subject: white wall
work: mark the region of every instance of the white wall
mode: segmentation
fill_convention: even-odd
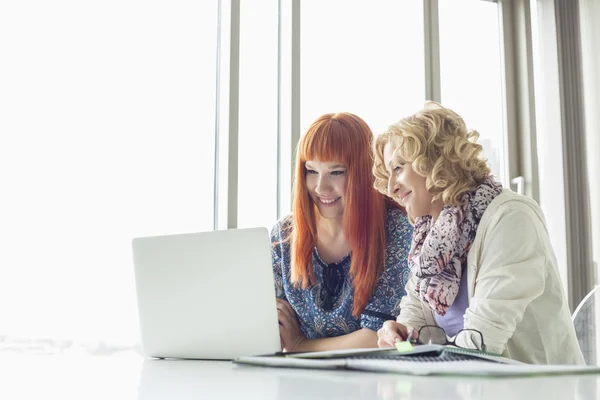
[[[591,225],[593,238],[593,256],[596,266],[600,265],[600,111],[600,74],[600,25],[596,22],[600,21],[600,0],[580,0],[580,16],[582,35],[582,50],[586,128],[586,135],[587,155],[590,195],[590,204],[592,221]]]

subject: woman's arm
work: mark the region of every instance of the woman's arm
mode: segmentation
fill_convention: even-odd
[[[286,352],[299,352],[337,350],[353,348],[366,348],[377,347],[377,333],[367,328],[363,328],[348,334],[330,338],[308,339],[302,334],[296,314],[288,302],[281,299],[277,299],[277,303],[280,334],[282,341],[282,346]]]
[[[474,291],[469,301],[469,306],[465,313],[464,328],[477,329],[482,333],[488,351],[500,354],[504,352],[507,341],[512,337],[517,325],[522,319],[526,309],[530,303],[544,292],[546,271],[547,256],[545,252],[541,235],[547,235],[543,223],[528,205],[511,202],[511,209],[500,215],[491,225],[489,230],[481,233],[485,235],[481,251],[480,261]]]
[[[397,322],[407,327],[417,330],[421,327],[427,324],[423,309],[422,303],[415,290],[415,284],[416,278],[412,273],[410,278],[406,285],[406,294],[402,299],[400,305],[401,309],[400,314],[397,318]]]
[[[377,333],[367,328],[363,328],[348,334],[330,338],[310,339],[305,338],[299,341],[295,348],[291,351],[299,352],[315,351],[338,350],[356,348],[373,348],[377,347]]]

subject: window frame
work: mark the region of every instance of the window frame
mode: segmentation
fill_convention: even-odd
[[[536,86],[547,86],[562,93],[558,104],[554,105],[559,123],[554,132],[554,141],[562,148],[568,119],[575,115],[565,99],[565,76],[577,76],[574,70],[561,71],[556,61],[550,72],[555,78],[542,82],[536,81],[534,60],[535,54],[531,12],[536,4],[547,11],[541,22],[545,31],[565,41],[564,33],[556,30],[555,10],[558,6],[552,0],[478,0],[495,2],[498,8],[501,44],[504,136],[506,152],[504,156],[505,176],[514,190],[531,197],[544,207],[546,201],[539,181],[547,182],[547,178],[541,179],[537,126],[546,126],[540,111],[544,104],[536,104],[536,93],[541,102]],[[219,0],[219,49],[217,65],[218,87],[216,97],[218,105],[215,120],[216,149],[215,168],[215,206],[214,229],[237,229],[238,179],[238,158],[239,52],[240,0]],[[300,67],[301,0],[278,0],[279,14],[278,40],[277,141],[277,217],[282,218],[291,210],[295,151],[300,135]],[[585,296],[587,287],[594,284],[593,263],[586,254],[591,253],[591,241],[561,240],[568,234],[581,238],[583,232],[589,232],[589,221],[584,220],[589,211],[559,209],[550,207],[544,212],[563,221],[549,228],[559,263],[560,272],[569,294],[572,309]],[[438,0],[423,0],[425,67],[425,98],[437,101],[441,100],[439,21]],[[565,179],[557,194],[569,202],[567,178],[579,177],[586,168],[567,168],[572,156],[561,158]],[[550,58],[548,51],[558,52],[556,42],[554,50],[546,50],[546,61]],[[565,56],[559,54],[561,65],[567,65]],[[589,266],[581,268],[579,261],[590,261]],[[579,141],[575,148],[582,147]]]

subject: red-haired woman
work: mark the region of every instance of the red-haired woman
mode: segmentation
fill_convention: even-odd
[[[297,152],[292,215],[281,219],[271,231],[273,263],[282,346],[287,351],[313,351],[371,347],[377,347],[377,331],[386,320],[394,320],[399,313],[398,303],[405,294],[404,287],[409,275],[407,256],[410,246],[412,229],[403,210],[376,190],[371,172],[374,160],[371,149],[373,135],[369,127],[361,118],[349,113],[324,114],[313,123],[298,144]]]

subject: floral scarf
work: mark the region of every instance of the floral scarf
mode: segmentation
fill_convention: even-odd
[[[475,236],[481,217],[492,200],[502,192],[502,185],[489,176],[484,182],[472,191],[464,194],[461,198],[462,206],[444,206],[435,223],[431,226],[432,216],[419,217],[415,221],[411,248],[408,258],[408,264],[412,272],[418,279],[415,289],[418,296],[435,312],[441,316],[445,315],[457,296],[462,272],[462,266],[466,261],[468,253]]]

